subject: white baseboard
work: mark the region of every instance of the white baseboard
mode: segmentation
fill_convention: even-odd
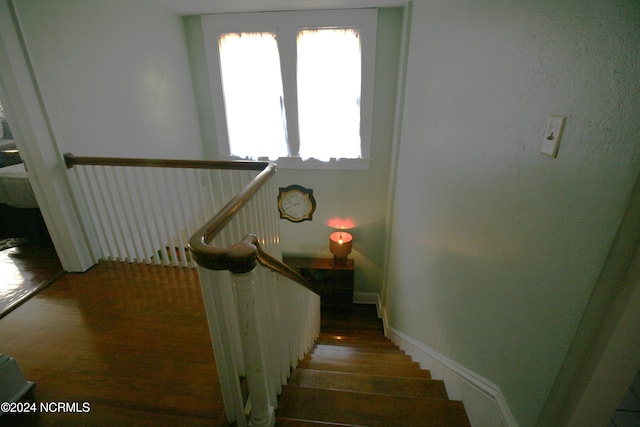
[[[425,345],[399,331],[389,325],[387,313],[378,298],[377,304],[378,314],[383,322],[385,335],[390,339],[423,368],[431,371],[433,378],[443,380],[450,399],[462,401],[472,426],[477,427],[518,427],[518,423],[513,416],[499,387],[494,384]]]

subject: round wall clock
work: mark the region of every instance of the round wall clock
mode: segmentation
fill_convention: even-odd
[[[278,203],[278,207],[280,214],[280,218],[295,222],[300,222],[306,220],[312,220],[312,215],[316,207],[316,202],[313,196],[313,190],[297,185],[291,185],[287,187],[279,188]]]

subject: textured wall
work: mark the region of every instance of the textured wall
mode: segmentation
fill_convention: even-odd
[[[292,254],[319,255],[332,257],[328,250],[329,234],[333,229],[327,224],[336,219],[347,219],[356,226],[351,230],[354,237],[352,257],[356,262],[355,281],[355,292],[379,293],[382,286],[386,207],[393,129],[402,16],[402,8],[379,9],[378,22],[371,157],[370,169],[365,171],[326,171],[278,170],[277,183],[283,186],[299,183],[313,189],[318,202],[318,209],[312,222],[294,224],[281,219],[282,251]]]
[[[638,120],[640,84],[640,8],[636,3],[619,1],[564,1],[510,2],[495,0],[453,1],[416,1],[414,7],[401,144],[399,154],[386,304],[391,325],[500,386],[521,426],[534,425],[565,356],[615,234],[640,167],[640,124]],[[550,113],[568,116],[557,160],[539,154],[546,118]]]
[[[171,158],[202,158],[202,146],[182,20],[153,1],[98,1],[64,0],[55,1],[17,0],[16,5],[43,98],[60,151],[83,155]]]
[[[282,251],[290,255],[321,256],[329,257],[329,234],[333,229],[327,224],[336,219],[348,220],[356,227],[352,230],[354,237],[354,250],[350,256],[356,260],[355,292],[379,293],[381,287],[385,229],[386,201],[391,154],[399,53],[402,19],[402,8],[384,8],[379,10],[375,76],[373,124],[370,169],[365,171],[279,169],[276,176],[278,186],[283,187],[293,184],[297,184],[313,189],[318,206],[312,221],[297,223],[280,220]],[[217,145],[207,70],[204,56],[200,18],[196,16],[184,18],[201,118],[201,127],[207,156],[214,159],[217,155]]]

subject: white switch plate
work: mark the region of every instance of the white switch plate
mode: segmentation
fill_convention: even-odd
[[[557,156],[558,148],[566,119],[566,116],[550,115],[547,122],[540,152],[542,154],[554,158]]]

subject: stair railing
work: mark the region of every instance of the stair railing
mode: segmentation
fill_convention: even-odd
[[[205,221],[224,207],[226,203],[264,169],[267,163],[239,161],[228,162],[98,157],[78,157],[66,153],[65,158],[75,198],[84,221],[85,232],[90,240],[94,262],[106,260],[137,262],[188,267],[196,267],[188,250],[188,239]]]
[[[208,322],[228,421],[237,425],[273,426],[275,422],[274,413],[282,385],[286,383],[291,370],[312,345],[320,330],[320,300],[309,283],[281,261],[276,200],[277,191],[273,177],[276,170],[274,163],[238,161],[225,162],[81,157],[65,155],[79,208],[85,215],[85,231],[93,242],[94,258],[198,268]],[[248,401],[242,393],[241,377],[246,378],[249,391]]]

